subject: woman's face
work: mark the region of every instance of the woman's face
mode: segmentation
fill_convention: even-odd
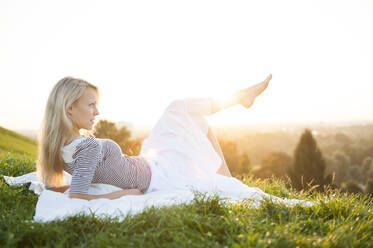
[[[81,129],[91,130],[93,126],[94,122],[95,116],[99,114],[97,107],[97,95],[95,90],[88,86],[82,96],[69,107],[67,111],[70,117],[77,126],[79,131]]]

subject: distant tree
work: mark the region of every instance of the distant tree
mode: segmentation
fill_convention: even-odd
[[[364,152],[366,156],[368,156],[373,157],[373,145],[368,145],[370,146],[365,147],[365,151]],[[373,144],[373,139],[372,142]]]
[[[339,185],[346,180],[349,167],[350,167],[350,159],[344,152],[337,150],[333,155],[334,160],[335,158],[336,163],[334,167],[335,169],[336,177],[335,179],[337,184],[339,184]]]
[[[143,141],[145,139],[143,136],[142,138],[138,138],[129,140],[126,145],[124,152],[126,154],[130,156],[138,156],[140,153]]]
[[[367,194],[368,194],[373,197],[373,179],[368,179],[366,183],[365,192]]]
[[[363,159],[366,157],[366,149],[359,144],[348,144],[344,146],[343,146],[342,150],[348,155],[351,161],[351,164],[362,164]]]
[[[369,156],[367,157],[363,160],[362,167],[362,171],[365,175],[373,166],[373,161],[372,157]]]
[[[331,184],[332,180],[331,174],[325,177],[324,174],[326,167],[325,161],[323,157],[322,153],[318,147],[310,129],[306,129],[303,133],[296,147],[294,154],[294,160],[292,166],[289,168],[288,173],[293,185],[299,190],[304,189],[315,186],[318,191],[323,191],[325,185]]]
[[[355,193],[363,193],[363,190],[359,184],[354,180],[349,180],[343,183],[341,188],[341,192]]]
[[[362,173],[362,171],[359,165],[354,165],[350,167],[348,171],[348,178],[354,180],[358,182],[362,182],[364,181],[364,177]]]
[[[247,154],[245,153],[240,153],[238,149],[237,144],[234,142],[223,139],[218,137],[218,139],[217,137],[219,143],[226,162],[229,169],[232,175],[232,176],[236,176],[249,173],[251,170],[251,163],[249,158]]]
[[[263,159],[261,163],[261,167],[253,172],[253,175],[260,178],[268,178],[272,176],[273,175],[280,178],[282,177],[286,177],[288,168],[290,167],[292,163],[292,159],[287,153],[281,152],[271,152]]]
[[[346,145],[351,143],[351,139],[346,135],[342,133],[337,133],[334,137],[335,141],[339,144],[340,144],[340,146]]]
[[[369,168],[371,169],[367,172],[366,179],[366,180],[373,179],[373,168]]]
[[[122,153],[125,153],[127,144],[128,143],[131,136],[131,132],[128,130],[126,126],[121,127],[123,128],[118,129],[116,128],[115,123],[108,120],[102,119],[98,121],[98,123],[94,126],[93,135],[98,138],[109,139],[110,139],[116,142],[120,147],[122,151]]]
[[[323,153],[324,161],[325,159],[326,168],[325,173],[327,174],[331,174],[336,173],[337,167],[337,161],[333,156],[325,155],[325,153]]]

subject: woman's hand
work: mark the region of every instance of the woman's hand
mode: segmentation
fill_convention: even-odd
[[[107,195],[107,196],[103,198],[113,199],[116,199],[121,197],[125,195],[142,195],[144,194],[141,190],[137,189],[125,189],[123,190],[122,190],[114,192],[107,194],[101,196],[103,196]]]

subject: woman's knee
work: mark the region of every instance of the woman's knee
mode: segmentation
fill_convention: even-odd
[[[183,99],[178,99],[174,100],[167,106],[166,111],[178,112],[185,111],[185,103]]]

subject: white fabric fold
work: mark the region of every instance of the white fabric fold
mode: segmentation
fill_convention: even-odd
[[[129,214],[131,215],[139,213],[152,206],[156,207],[169,206],[184,203],[190,203],[195,197],[193,190],[187,189],[178,189],[162,190],[150,192],[143,195],[128,195],[112,200],[101,198],[88,201],[86,200],[68,197],[68,190],[64,193],[60,193],[45,189],[44,184],[37,178],[35,171],[18,177],[2,176],[8,185],[22,185],[26,183],[32,183],[28,189],[39,195],[35,210],[34,221],[43,223],[56,220],[63,220],[64,218],[78,214],[94,214],[97,218],[106,217],[118,218],[120,222]],[[249,187],[235,178],[216,175],[216,189],[207,191],[199,191],[207,196],[219,196],[223,204],[234,203],[247,199],[252,200],[250,207],[258,208],[266,196],[275,202],[284,203],[289,206],[293,206],[299,204],[304,207],[310,207],[315,205],[315,203],[308,201],[293,199],[285,199],[270,195],[255,187]],[[91,184],[88,193],[93,195],[104,194],[120,190],[118,187],[106,184]],[[70,180],[69,176],[66,172],[66,183]]]

